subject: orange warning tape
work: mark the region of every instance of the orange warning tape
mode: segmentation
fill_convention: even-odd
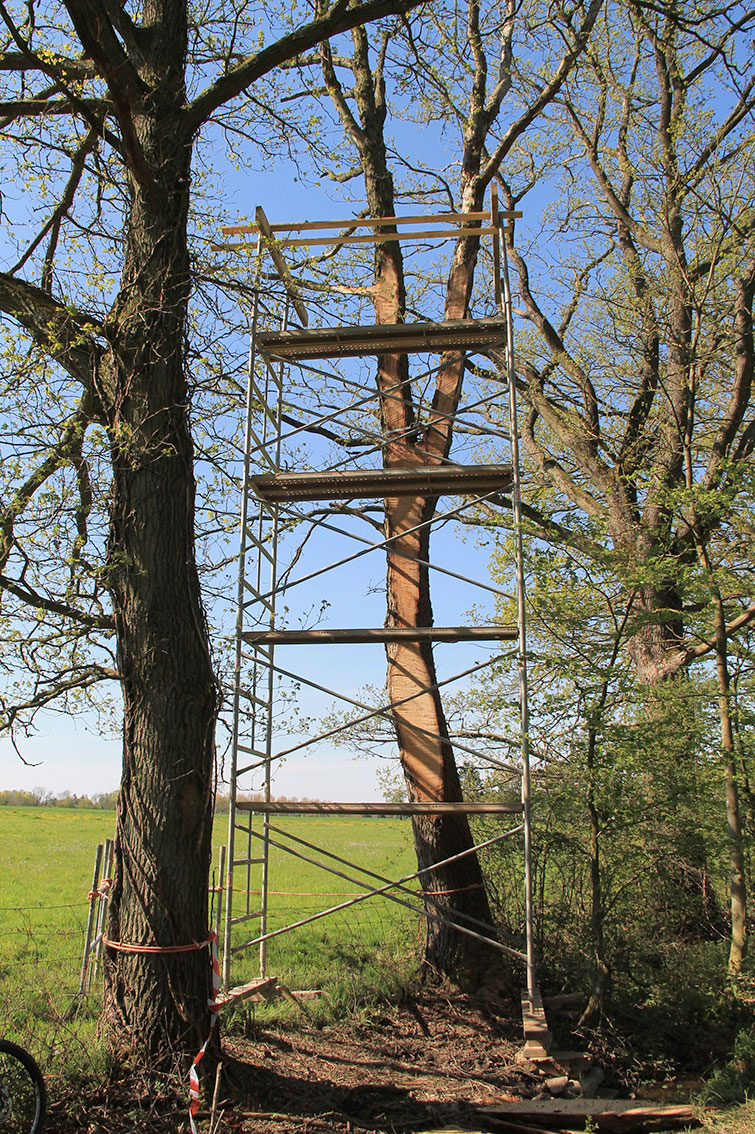
[[[209,946],[211,956],[212,974],[211,995],[207,1002],[210,1015],[210,1030],[206,1041],[192,1062],[189,1074],[189,1117],[192,1134],[197,1134],[194,1118],[200,1107],[199,1080],[197,1068],[205,1054],[215,1027],[219,1010],[218,997],[221,985],[217,946],[217,933],[213,930],[203,942],[172,946],[138,945],[110,941],[103,933],[103,942],[107,947],[128,953],[173,954],[199,950]]]
[[[151,954],[176,954],[199,950],[207,947],[216,936],[213,932],[205,941],[181,945],[164,946],[154,945],[143,945],[111,941],[104,933],[102,939],[104,946],[121,952]]]
[[[103,878],[100,883],[97,889],[93,890],[88,893],[88,900],[91,901],[98,897],[110,898],[109,892],[112,886],[112,878]]]
[[[437,890],[417,891],[420,896],[423,892],[430,896],[446,895],[468,891],[474,889],[481,889],[483,888],[482,884],[471,884],[464,887],[442,890]]]

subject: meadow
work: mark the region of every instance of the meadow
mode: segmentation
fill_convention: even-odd
[[[1,807],[0,812],[0,1011],[4,1033],[51,1057],[74,1041],[86,1044],[93,1034],[101,996],[99,976],[85,1005],[76,1002],[96,845],[114,834],[114,812],[36,807]],[[270,940],[266,969],[290,990],[323,990],[316,1011],[341,1012],[399,987],[414,969],[422,936],[419,917],[386,899],[374,898]],[[278,819],[274,825],[394,879],[416,869],[409,822],[399,819],[306,816]],[[353,884],[273,847],[270,858],[270,931],[368,890],[372,883]],[[232,983],[246,982],[258,974],[259,961],[256,947],[234,960]],[[219,815],[214,830],[213,868],[216,872],[220,848],[227,840],[227,816]],[[273,1015],[289,1009],[279,1002],[241,1010]],[[238,930],[236,941],[254,936],[257,923],[253,921]],[[260,880],[252,878],[250,886],[254,907]],[[316,858],[309,849],[299,847],[303,854]]]

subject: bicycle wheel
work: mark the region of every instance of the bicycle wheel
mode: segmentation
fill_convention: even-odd
[[[43,1077],[33,1057],[22,1048],[10,1041],[0,1040],[0,1133],[5,1134],[37,1134],[43,1127],[46,1102],[46,1093]]]

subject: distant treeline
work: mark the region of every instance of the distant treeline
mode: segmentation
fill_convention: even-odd
[[[271,795],[271,801],[278,802],[292,802],[310,803],[321,802],[318,798],[313,798],[306,796],[286,795]],[[229,809],[229,794],[216,793],[215,802],[215,814],[227,813]],[[238,796],[239,801],[250,802],[259,802],[263,801],[265,797],[263,793],[259,792],[240,792]]]
[[[0,806],[73,808],[86,809],[115,810],[118,796],[117,790],[105,793],[95,793],[90,796],[77,794],[66,791],[56,794],[42,788],[36,788],[31,791],[13,790],[0,790]],[[215,809],[216,813],[227,813],[229,806],[229,795],[220,793],[216,795]],[[272,798],[279,802],[318,802],[307,797],[280,795]],[[258,802],[264,799],[263,793],[240,793],[239,799],[249,802]]]
[[[31,791],[13,790],[0,790],[0,806],[46,807],[88,809],[115,810],[118,792],[95,793],[91,796],[77,794],[66,791],[56,794],[41,788],[36,788]]]

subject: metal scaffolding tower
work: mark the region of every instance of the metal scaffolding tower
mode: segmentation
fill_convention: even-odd
[[[281,834],[274,816],[295,814],[512,815],[515,825],[476,845],[474,851],[520,834],[523,840],[525,928],[523,949],[496,940],[493,927],[454,923],[454,928],[516,958],[526,970],[525,1012],[538,1007],[533,950],[526,632],[511,300],[503,235],[509,214],[499,213],[495,193],[489,210],[478,213],[271,225],[260,208],[256,224],[223,230],[239,240],[221,247],[254,250],[258,262],[250,338],[239,566],[223,972],[228,997],[233,957],[256,946],[260,977],[239,989],[238,996],[251,995],[267,977],[267,943],[269,938],[378,894],[442,922],[430,899],[410,887],[424,872],[389,880],[299,838],[294,853],[311,861],[301,848],[320,851],[318,864],[343,878],[343,865],[370,891],[282,928],[269,929],[269,855]],[[348,727],[392,721],[404,702],[373,703],[328,685],[323,664],[312,675],[303,661],[280,665],[277,651],[298,646],[300,660],[318,649],[405,642],[443,644],[513,643],[519,672],[520,752],[513,763],[453,739],[453,749],[517,778],[519,799],[506,803],[428,801],[395,803],[274,802],[271,777],[277,761],[335,739],[347,726],[325,723],[300,742],[276,716],[282,681],[349,706]],[[517,590],[513,596],[440,560],[415,561],[453,588],[475,586],[494,599],[503,596],[517,616],[510,623],[434,626],[290,626],[280,617],[294,590],[346,575],[339,596],[350,593],[349,572],[370,553],[385,554],[393,542],[373,516],[392,498],[438,498],[428,525],[436,531],[501,493],[511,498]],[[310,328],[301,288],[287,259],[293,250],[320,244],[334,252],[391,239],[423,248],[469,234],[490,238],[496,314],[494,318],[370,325],[346,322],[341,307],[322,325]],[[487,360],[493,349],[506,366],[505,382],[481,364],[476,384],[452,417],[464,460],[401,468],[383,467],[385,390],[379,391],[360,360],[388,354],[441,355],[455,351]],[[280,298],[274,327],[262,306],[262,262],[270,255]],[[500,653],[438,680],[435,689],[465,679],[498,659]],[[421,403],[438,367],[432,365],[411,379],[417,404]],[[487,458],[504,437],[509,447],[507,464],[490,463]],[[331,559],[337,541],[345,538],[352,549]],[[303,453],[306,439],[314,439],[315,452]],[[248,799],[249,784],[257,784],[257,799]],[[506,407],[501,425],[502,390]],[[371,526],[372,539],[359,526]],[[326,359],[339,369],[324,369]]]

